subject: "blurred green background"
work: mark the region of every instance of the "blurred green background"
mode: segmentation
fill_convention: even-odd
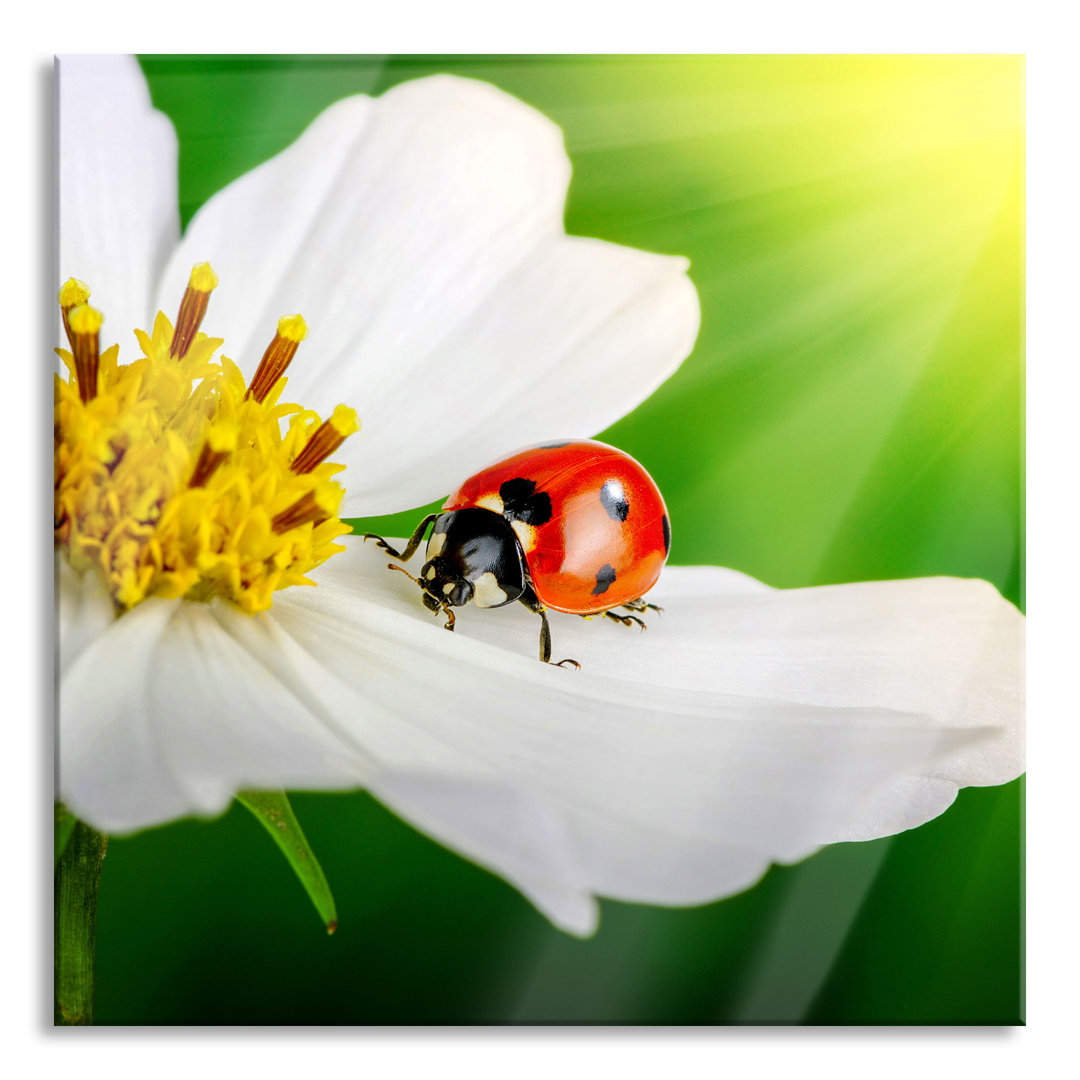
[[[704,317],[695,353],[654,397],[601,436],[646,463],[664,492],[674,525],[672,562],[731,565],[780,586],[937,574],[985,577],[1022,605],[1023,61],[1017,57],[273,57],[142,57],[155,104],[172,118],[180,140],[180,199],[184,223],[214,191],[290,143],[326,104],[354,92],[378,94],[400,81],[444,70],[490,81],[542,110],[562,127],[574,169],[566,216],[567,231],[690,258]],[[1000,788],[964,790],[952,810],[923,828],[883,841],[835,846],[794,867],[774,868],[748,893],[696,909],[670,910],[604,902],[600,932],[588,942],[561,935],[509,886],[417,834],[366,796],[297,795],[292,801],[335,891],[341,928],[328,939],[302,890],[255,820],[238,807],[214,823],[187,821],[110,843],[100,891],[97,1022],[105,1024],[383,1024],[612,1023],[1011,1024],[1022,1020],[1022,780]],[[378,519],[379,530],[402,535],[417,516]]]

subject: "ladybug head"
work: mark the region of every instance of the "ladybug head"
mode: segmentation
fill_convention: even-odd
[[[433,612],[444,610],[447,604],[456,607],[466,605],[474,596],[474,586],[463,574],[462,569],[449,559],[442,556],[436,556],[425,563],[421,571],[420,582],[423,592],[423,601],[426,607]]]
[[[486,508],[466,507],[441,513],[435,520],[427,548],[427,558],[418,580],[423,592],[423,603],[432,611],[445,610],[472,602],[482,608],[503,606],[519,598],[525,589],[525,571],[521,549],[510,523],[502,516]]]
[[[427,609],[434,613],[443,612],[447,617],[446,629],[453,630],[456,619],[450,607],[464,605],[472,598],[474,590],[470,582],[453,573],[452,569],[442,560],[431,559],[423,566],[421,578],[416,578],[401,566],[394,564],[388,564],[388,568],[401,572],[421,588],[422,601]]]
[[[420,587],[423,604],[432,613],[443,612],[447,617],[446,629],[453,629],[455,617],[451,609],[473,602],[480,608],[501,607],[522,597],[526,588],[527,571],[521,546],[510,523],[501,515],[482,507],[466,507],[437,514],[427,546],[427,558],[417,579],[400,565],[392,563],[387,566],[404,574]],[[408,560],[416,549],[428,525],[429,518],[423,521],[401,554],[374,534],[365,534],[365,539],[374,537],[384,549],[396,558]]]

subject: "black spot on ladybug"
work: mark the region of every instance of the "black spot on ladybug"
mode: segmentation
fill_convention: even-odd
[[[541,526],[551,519],[552,509],[550,496],[545,492],[536,492],[536,482],[525,478],[515,478],[504,482],[500,487],[499,494],[503,502],[503,515],[510,520],[518,520],[533,526]]]
[[[562,448],[571,444],[568,442],[555,442],[553,443],[543,444],[537,448],[541,449],[549,449]]]
[[[605,482],[600,491],[600,499],[608,515],[614,520],[622,522],[626,521],[630,508],[621,484],[616,478]]]
[[[662,525],[665,555],[669,553],[670,547],[671,531],[668,517],[665,513],[662,518]]]
[[[604,593],[616,579],[616,574],[613,567],[609,564],[605,564],[597,573],[596,578],[596,585],[592,591],[592,595],[599,595]]]

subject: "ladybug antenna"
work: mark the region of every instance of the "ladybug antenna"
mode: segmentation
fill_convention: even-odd
[[[456,620],[448,602],[444,599],[438,598],[428,591],[423,582],[412,575],[400,565],[393,563],[388,563],[387,568],[401,572],[421,588],[425,604],[430,610],[437,611],[440,607],[448,617],[444,628],[453,631]],[[433,602],[435,606],[429,603],[429,600]]]
[[[412,575],[400,565],[393,563],[388,563],[387,566],[389,569],[398,571],[402,573],[423,589],[423,583],[417,578]]]

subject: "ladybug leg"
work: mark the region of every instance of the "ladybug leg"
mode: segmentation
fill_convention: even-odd
[[[614,609],[610,609],[604,612],[596,613],[627,626],[636,625],[642,630],[647,628],[646,623],[636,615],[621,614]],[[643,613],[650,610],[662,613],[663,609],[656,605],[645,602],[641,597],[629,600],[617,606],[631,612]]]
[[[637,598],[626,602],[620,606],[632,611],[639,612],[650,610],[656,611],[660,615],[664,609],[660,606],[645,602],[642,598]]]
[[[609,610],[601,613],[606,617],[627,626],[635,624],[642,630],[646,629],[646,625],[643,620],[633,615],[622,615],[618,614],[613,610]]]
[[[376,534],[370,533],[364,534],[363,540],[374,539],[377,545],[394,558],[404,562],[409,560],[422,542],[428,526],[435,520],[437,514],[430,514],[420,523],[409,540],[403,552],[399,553],[381,537]]]
[[[532,589],[527,586],[525,591],[519,599],[527,608],[540,616],[541,620],[541,628],[539,642],[539,659],[545,663],[551,663],[551,640],[550,629],[545,608],[539,601]],[[578,670],[582,666],[575,660],[566,658],[555,663],[555,666],[562,666],[571,665]]]

